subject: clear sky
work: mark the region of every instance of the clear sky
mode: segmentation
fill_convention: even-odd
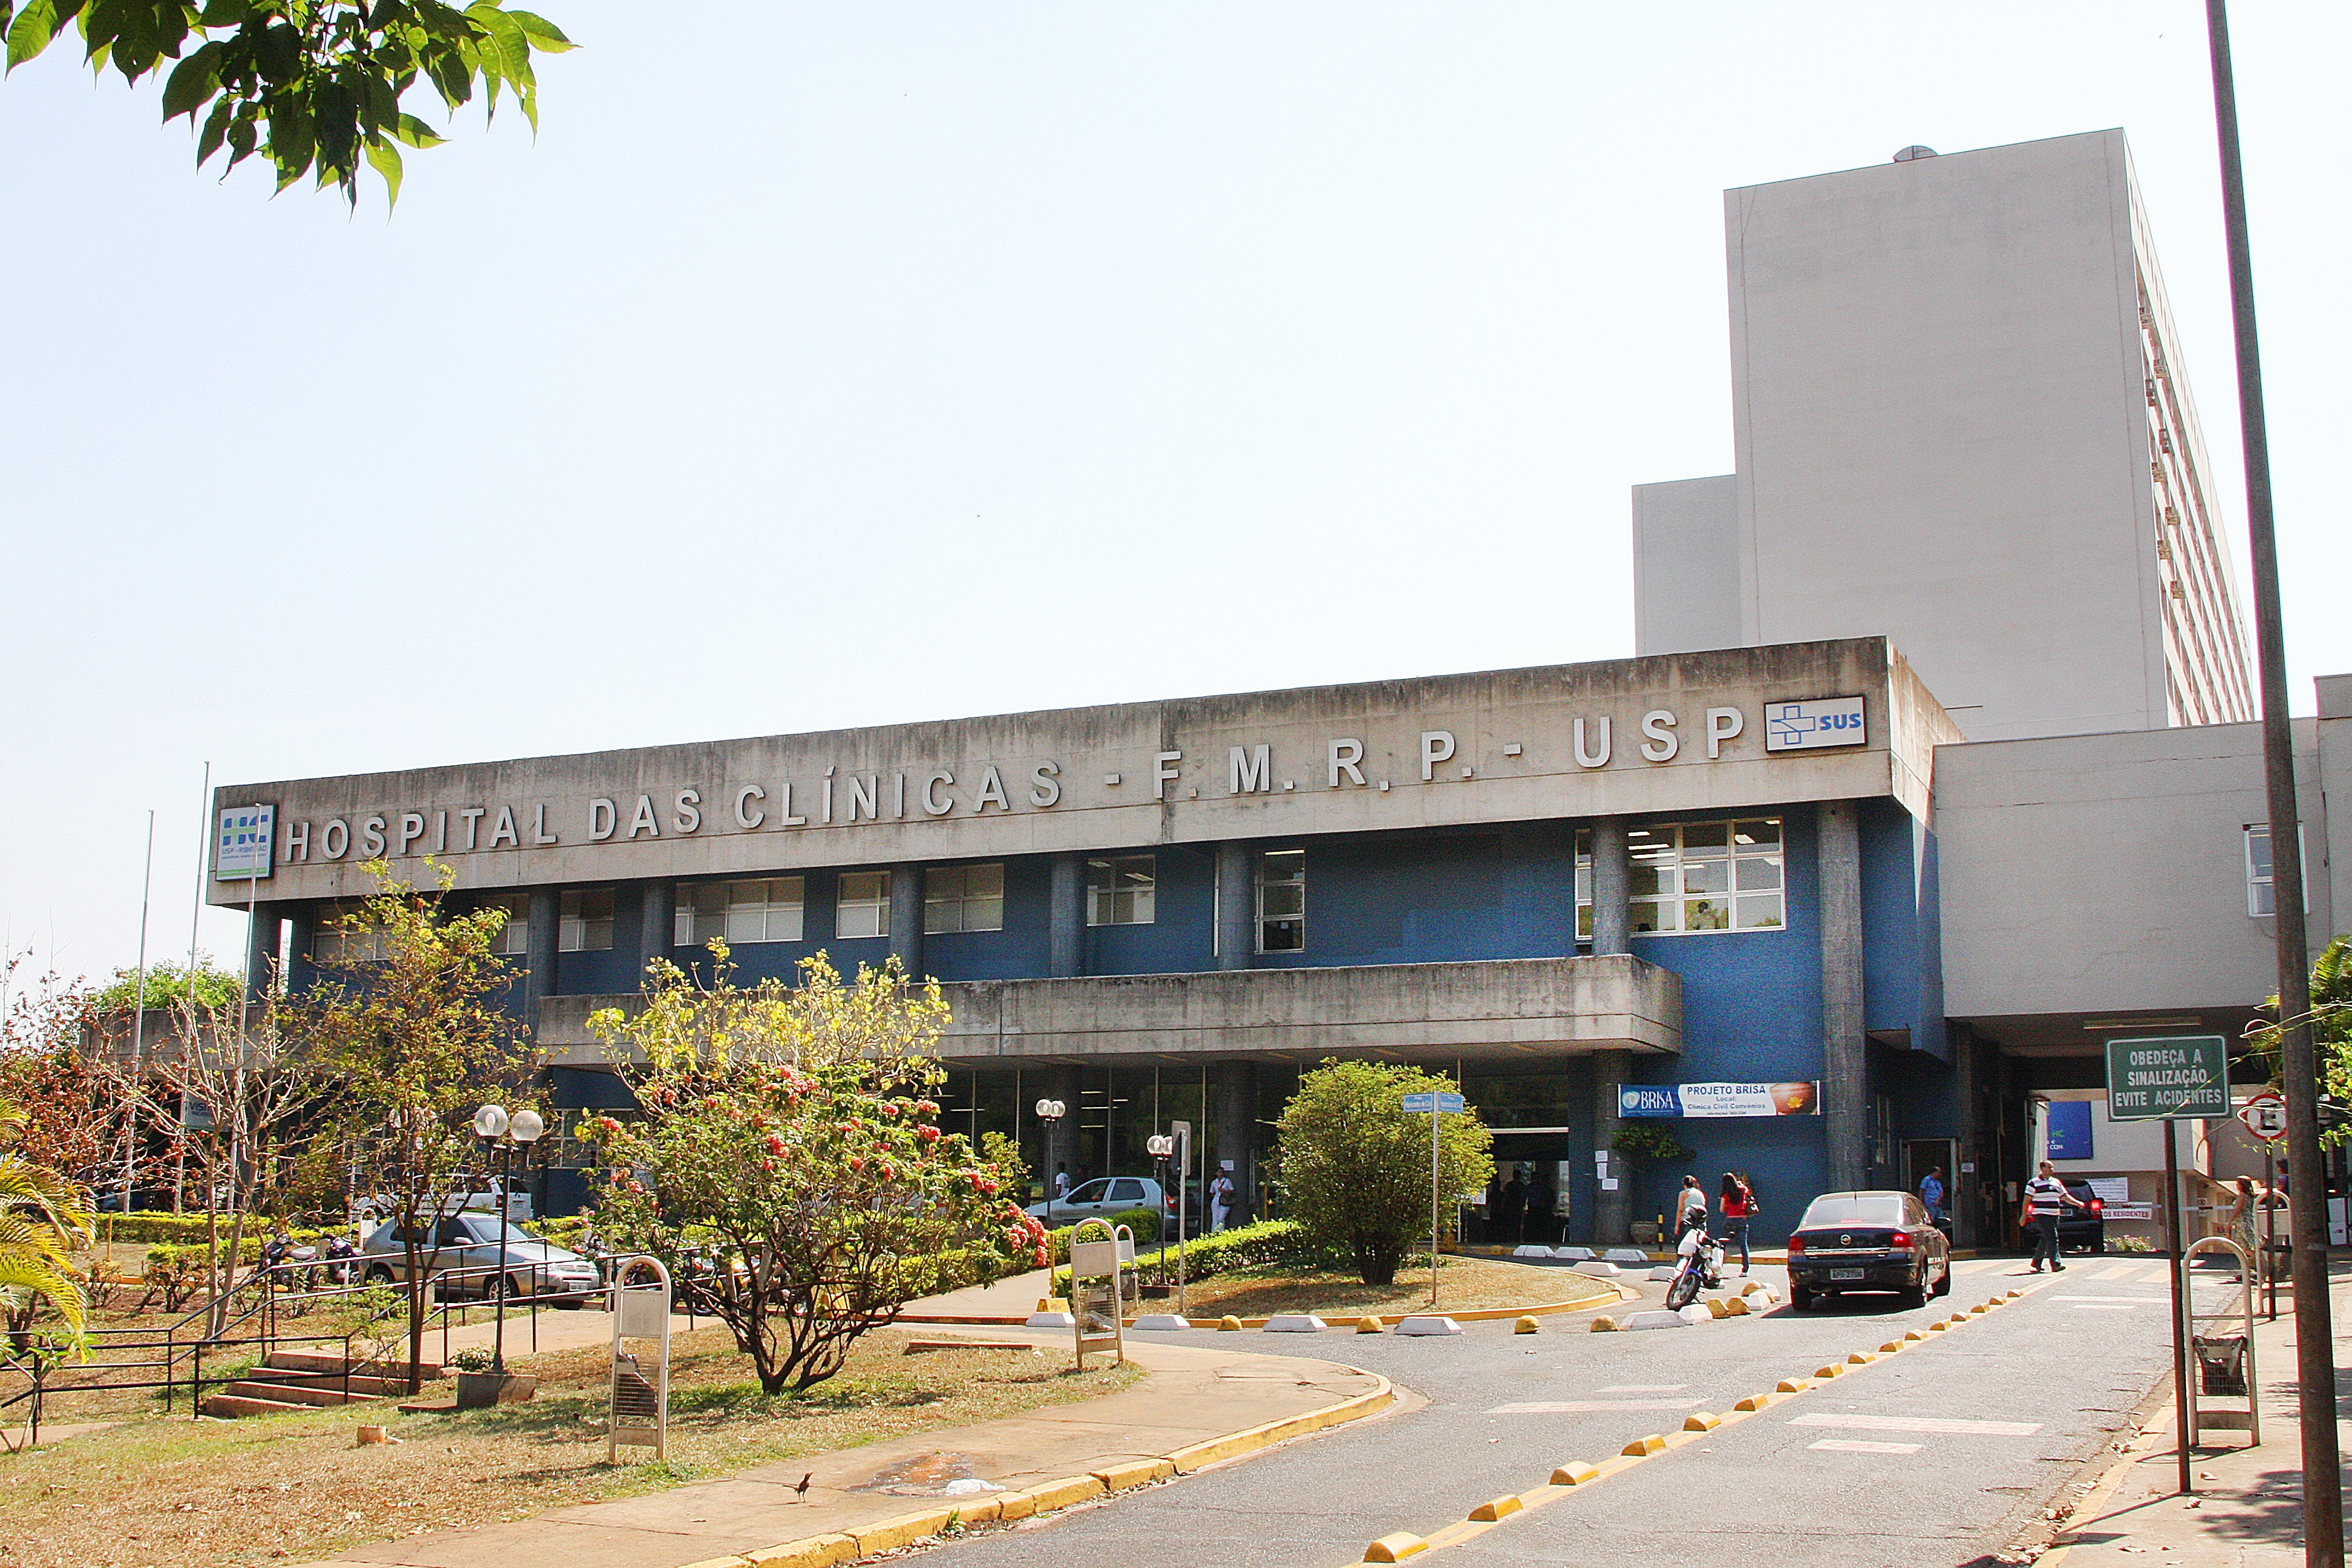
[[[542,64],[541,132],[468,114],[447,147],[411,155],[402,210],[194,173],[188,132],[157,126],[156,95],[44,57],[0,85],[0,644],[8,689],[0,711],[0,918],[9,947],[72,973],[132,962],[147,811],[157,824],[152,953],[187,948],[205,760],[229,782],[1630,654],[1629,485],[1731,468],[1720,191],[1876,162],[1914,142],[1948,152],[2120,125],[2131,137],[2220,482],[2239,516],[2234,395],[2201,5],[2191,0],[1948,5],[822,4],[537,2],[584,47]],[[2343,504],[2347,153],[2340,114],[2352,6],[2265,0],[2235,17],[2296,709],[2316,674],[2352,669]],[[203,945],[235,959],[243,917],[205,913]]]

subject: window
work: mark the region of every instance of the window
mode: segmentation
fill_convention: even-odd
[[[837,880],[836,939],[845,939],[887,936],[890,918],[889,872],[844,872]]]
[[[927,933],[1002,931],[1003,924],[1003,868],[1001,863],[931,868],[925,870],[925,930]]]
[[[1264,953],[1303,951],[1305,946],[1305,855],[1303,849],[1268,852],[1260,857],[1256,888],[1258,931],[1257,952]]]
[[[2246,825],[2243,835],[2249,916],[2268,917],[2275,914],[2275,901],[2271,833],[2267,823]],[[2303,890],[2306,914],[2308,910],[2308,878]],[[2297,824],[2298,846],[2304,844],[2302,825]],[[2303,858],[2307,867],[2307,855]]]
[[[699,947],[721,938],[730,946],[802,941],[803,929],[803,879],[794,877],[740,882],[678,885],[676,893],[673,947]]]
[[[614,893],[610,888],[565,890],[560,897],[559,945],[560,952],[610,951],[614,945]]]
[[[481,908],[499,908],[507,912],[507,920],[493,941],[492,951],[500,956],[528,956],[529,897],[526,893],[494,896],[482,900]]]
[[[1144,1200],[1145,1194],[1141,1181],[1133,1179],[1121,1179],[1112,1183],[1107,1202],[1141,1204]]]
[[[1639,935],[1779,929],[1786,919],[1781,822],[1774,818],[1640,826],[1628,830],[1630,930]],[[1578,939],[1591,940],[1592,892],[1590,833],[1577,833],[1576,898]]]
[[[1099,926],[1155,923],[1155,858],[1149,854],[1089,859],[1087,863],[1087,924]]]
[[[319,904],[315,911],[310,952],[312,963],[321,965],[343,965],[381,961],[386,957],[386,935],[382,929],[363,921],[365,904],[359,900],[341,900]]]

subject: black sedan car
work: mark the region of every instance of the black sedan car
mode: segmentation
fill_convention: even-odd
[[[2107,1251],[2104,1228],[2104,1203],[2086,1180],[2066,1176],[2063,1183],[2082,1207],[2061,1207],[2059,1243],[2061,1252],[2078,1250],[2095,1256]]]
[[[1820,1299],[1850,1291],[1897,1291],[1908,1307],[1925,1306],[1931,1295],[1948,1295],[1951,1287],[1949,1244],[1916,1195],[1893,1190],[1827,1194],[1813,1199],[1787,1244],[1791,1307],[1803,1311]]]

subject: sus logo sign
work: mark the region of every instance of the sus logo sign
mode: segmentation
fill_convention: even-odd
[[[1864,698],[1856,696],[1765,703],[1764,708],[1768,753],[1862,746],[1867,742]]]

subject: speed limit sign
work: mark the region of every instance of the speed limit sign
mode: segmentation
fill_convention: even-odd
[[[2273,1142],[2285,1135],[2287,1129],[2286,1109],[2283,1100],[2275,1093],[2263,1091],[2250,1098],[2238,1112],[2238,1117],[2254,1137]]]

